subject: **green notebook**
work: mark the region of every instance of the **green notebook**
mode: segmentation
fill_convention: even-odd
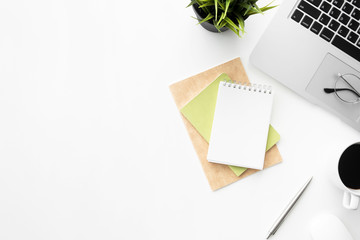
[[[212,125],[214,116],[217,97],[218,90],[218,86],[220,81],[229,81],[230,79],[227,74],[223,73],[214,81],[208,86],[186,105],[181,109],[181,113],[186,117],[205,140],[209,142],[211,134]],[[280,136],[274,128],[270,124],[269,129],[267,143],[266,147],[266,151],[268,150],[273,146],[280,140]],[[244,172],[245,172],[246,168],[239,167],[233,166],[229,166],[236,175],[239,176]]]

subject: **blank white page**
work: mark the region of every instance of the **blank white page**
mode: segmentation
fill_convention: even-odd
[[[215,113],[212,128],[207,158],[209,162],[212,162],[249,168],[258,169],[263,169],[266,147],[269,126],[273,99],[273,92],[263,87],[252,86],[252,87],[231,83],[220,82],[219,86]]]

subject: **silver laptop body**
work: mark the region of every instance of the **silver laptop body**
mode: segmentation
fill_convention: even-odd
[[[360,131],[360,103],[352,104],[340,101],[336,94],[325,93],[324,88],[334,88],[335,83],[341,74],[353,74],[360,77],[360,14],[360,0],[288,0],[283,1],[269,26],[264,33],[251,55],[250,60],[254,65],[303,97],[310,101],[323,107],[337,115],[344,121]]]

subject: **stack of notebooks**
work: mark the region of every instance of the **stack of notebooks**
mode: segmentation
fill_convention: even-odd
[[[269,124],[270,120],[273,95],[273,91],[267,86],[251,85],[239,57],[233,60],[171,85],[170,90],[182,117],[206,176],[212,190],[216,190],[265,168],[272,166],[283,161],[276,145],[281,138],[274,128]]]

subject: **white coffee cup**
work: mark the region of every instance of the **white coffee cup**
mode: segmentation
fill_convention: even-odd
[[[358,208],[360,201],[360,143],[355,143],[346,148],[344,152],[340,155],[339,159],[333,164],[332,171],[332,179],[334,183],[344,191],[343,198],[343,206],[348,209],[352,209],[354,210]]]

